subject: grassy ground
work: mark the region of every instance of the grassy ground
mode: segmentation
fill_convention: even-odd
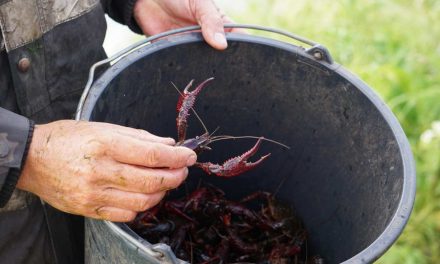
[[[399,119],[411,143],[417,164],[417,195],[415,207],[410,220],[403,234],[392,248],[377,262],[379,263],[440,263],[440,120],[440,64],[440,0],[370,0],[366,1],[344,0],[339,1],[321,0],[310,1],[304,0],[287,1],[283,0],[255,0],[225,1],[218,0],[225,10],[238,22],[259,24],[288,30],[323,44],[328,47],[335,60],[359,76],[379,93]]]

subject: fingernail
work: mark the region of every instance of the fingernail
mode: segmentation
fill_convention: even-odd
[[[218,32],[214,34],[214,38],[217,43],[222,46],[225,47],[227,46],[227,42],[224,34]]]
[[[197,160],[197,156],[195,154],[191,154],[188,159],[186,165],[188,166],[192,166],[196,161]]]

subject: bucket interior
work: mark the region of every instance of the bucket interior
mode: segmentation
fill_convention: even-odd
[[[216,77],[200,94],[195,105],[195,109],[211,132],[219,127],[217,134],[262,136],[279,141],[290,146],[289,150],[267,142],[263,143],[254,160],[267,153],[272,156],[256,169],[234,178],[222,178],[206,175],[198,169],[192,169],[185,184],[191,191],[201,180],[223,188],[229,198],[239,198],[258,190],[276,192],[278,199],[290,203],[303,221],[309,234],[307,248],[313,254],[318,254],[331,263],[336,263],[349,259],[367,247],[382,233],[393,217],[399,204],[403,187],[403,164],[400,149],[392,130],[380,111],[356,85],[338,73],[308,57],[299,48],[281,43],[270,45],[256,41],[230,40],[228,50],[220,52],[215,51],[199,40],[193,40],[177,45],[164,41],[167,48],[159,49],[114,71],[120,71],[110,82],[96,103],[90,119],[143,129],[161,136],[176,137],[176,106],[178,95],[171,82],[177,85],[181,90],[193,79],[195,85],[210,77]],[[245,139],[219,142],[212,145],[213,150],[200,155],[198,160],[220,163],[230,157],[241,154],[255,144],[255,140]],[[203,128],[193,114],[189,118],[188,137],[204,134]]]

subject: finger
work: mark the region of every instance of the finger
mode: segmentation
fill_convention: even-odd
[[[115,207],[131,211],[141,212],[146,210],[156,205],[162,200],[165,195],[165,191],[149,194],[131,192],[123,191],[113,188],[109,188],[104,190],[100,197],[100,202],[109,205],[107,206]]]
[[[110,156],[117,161],[123,163],[148,167],[153,168],[181,168],[187,166],[192,166],[195,162],[197,158],[195,152],[185,147],[176,147],[154,142],[145,141],[123,136],[116,136],[111,139],[109,153]]]
[[[101,179],[100,183],[102,186],[111,187],[125,191],[136,192],[147,194],[151,194],[176,188],[185,180],[188,174],[188,170],[187,167],[176,169],[154,169],[117,163],[113,161],[109,161],[105,163],[107,170],[101,173]]]
[[[174,139],[169,137],[162,137],[152,134],[147,131],[141,129],[137,129],[127,128],[124,130],[120,130],[116,131],[118,134],[123,135],[130,136],[136,139],[159,143],[168,145],[172,146],[176,143]]]
[[[249,34],[247,33],[249,32],[242,28],[225,28],[226,33],[227,32],[236,33],[245,34]],[[232,24],[236,23],[229,17],[223,14],[222,17],[223,23],[226,24]]]
[[[98,208],[94,211],[96,212],[95,218],[100,219],[116,222],[128,222],[134,220],[137,214],[137,212],[114,207],[109,207],[105,206],[103,207]]]
[[[96,124],[104,129],[108,129],[108,130],[116,132],[118,134],[132,137],[141,140],[156,142],[169,145],[175,145],[175,140],[171,138],[167,137],[161,137],[153,134],[147,131],[141,129],[137,129],[123,126],[107,123],[101,122],[96,122]]]
[[[196,16],[198,22],[202,29],[202,34],[205,40],[213,47],[220,50],[223,50],[227,48],[227,44],[223,25],[223,21],[220,10],[216,6],[213,1],[209,0],[210,1],[197,1],[198,5],[196,7]]]

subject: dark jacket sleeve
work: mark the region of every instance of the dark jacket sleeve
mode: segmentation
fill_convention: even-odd
[[[29,119],[2,108],[0,108],[0,207],[4,206],[9,199],[14,189],[21,171],[21,168],[26,155],[27,149],[30,143],[30,139],[32,135],[33,125]]]
[[[134,5],[137,0],[101,0],[101,3],[105,11],[111,18],[120,23],[126,25],[133,31],[138,34],[142,34],[142,30],[139,27],[134,18],[133,13]]]

